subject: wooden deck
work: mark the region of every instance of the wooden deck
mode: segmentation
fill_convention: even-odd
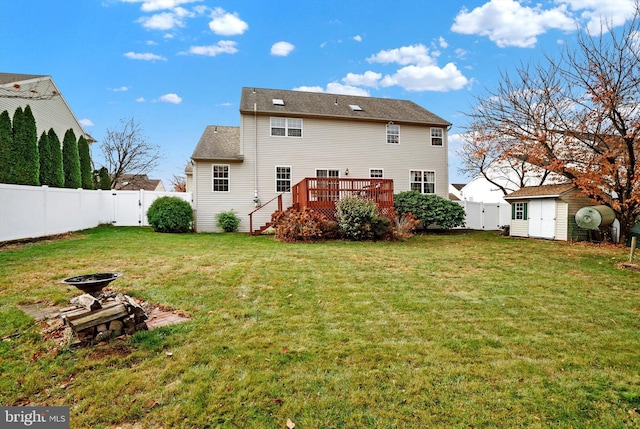
[[[342,178],[315,178],[305,178],[291,188],[292,198],[292,207],[300,209],[308,207],[325,215],[330,219],[336,219],[336,203],[342,199],[355,196],[371,199],[376,203],[379,209],[379,215],[391,217],[393,212],[394,202],[393,179],[370,179],[356,178],[352,179]],[[282,193],[276,197],[255,210],[249,214],[251,234],[257,234],[268,228],[270,224],[264,225],[257,229],[253,229],[252,215],[256,212],[269,206],[272,211],[282,210]]]

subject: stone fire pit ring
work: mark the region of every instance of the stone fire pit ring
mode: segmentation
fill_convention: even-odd
[[[70,277],[61,281],[63,283],[74,286],[79,289],[84,293],[95,294],[99,293],[102,289],[110,283],[123,275],[122,273],[112,272],[106,272],[104,273],[96,273]]]

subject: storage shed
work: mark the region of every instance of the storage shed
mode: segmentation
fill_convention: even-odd
[[[518,237],[531,237],[558,240],[583,240],[587,238],[587,231],[577,227],[575,220],[575,214],[580,208],[593,205],[593,200],[581,194],[580,190],[570,183],[528,187],[524,187],[504,197],[505,200],[511,204],[511,218],[510,235]]]

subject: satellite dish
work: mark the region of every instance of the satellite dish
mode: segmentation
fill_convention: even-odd
[[[610,207],[603,205],[596,206],[584,207],[578,210],[575,216],[576,223],[580,228],[594,230],[611,224],[615,219],[615,213]]]

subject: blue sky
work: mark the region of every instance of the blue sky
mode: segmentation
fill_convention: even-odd
[[[150,177],[163,179],[166,188],[173,176],[181,174],[206,125],[238,125],[241,87],[309,90],[411,100],[453,123],[449,143],[449,182],[459,184],[470,179],[459,174],[456,152],[462,143],[458,134],[476,97],[497,85],[500,73],[548,54],[556,54],[563,44],[572,44],[577,27],[599,31],[601,17],[619,26],[633,14],[634,0],[456,0],[440,1],[370,0],[276,1],[256,0],[234,1],[194,0],[0,0],[0,72],[51,75],[84,129],[100,142],[107,129],[118,128],[120,119],[135,118],[149,141],[162,147],[163,160]],[[99,142],[91,149],[95,163],[100,166]]]

